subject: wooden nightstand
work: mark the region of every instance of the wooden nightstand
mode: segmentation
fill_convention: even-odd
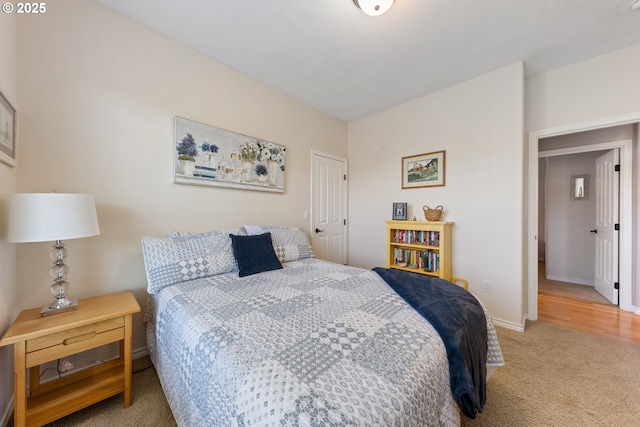
[[[132,314],[139,312],[140,308],[132,292],[126,291],[80,300],[78,310],[45,317],[41,317],[39,308],[22,311],[0,341],[0,346],[14,344],[14,414],[15,426],[40,426],[119,393],[124,392],[124,408],[131,405],[131,394]],[[39,384],[39,365],[116,341],[120,343],[119,358],[83,370],[43,384]],[[30,398],[26,393],[26,369],[30,369]]]

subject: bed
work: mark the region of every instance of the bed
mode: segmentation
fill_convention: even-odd
[[[460,424],[461,409],[453,394],[448,349],[435,328],[375,271],[327,262],[315,258],[303,230],[283,227],[244,226],[233,229],[193,235],[174,233],[168,237],[145,237],[142,241],[149,295],[146,315],[149,352],[177,424],[181,426],[369,426],[392,425],[417,426],[454,426]],[[491,317],[481,305],[486,325],[486,374],[504,363]]]

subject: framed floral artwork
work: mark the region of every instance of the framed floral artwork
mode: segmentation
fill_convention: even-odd
[[[402,159],[402,189],[413,188],[443,186],[445,185],[445,150],[433,152],[404,157]]]
[[[175,122],[174,157],[174,183],[181,184],[210,186],[283,193],[285,189],[285,174],[286,146],[229,131],[176,116]]]
[[[0,92],[0,161],[1,161],[13,167],[17,167],[17,158],[16,121],[16,111],[6,97]]]

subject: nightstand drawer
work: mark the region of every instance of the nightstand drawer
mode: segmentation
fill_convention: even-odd
[[[26,352],[28,353],[52,346],[64,344],[70,344],[75,340],[81,340],[82,336],[93,333],[98,334],[113,329],[124,327],[124,317],[118,317],[116,318],[107,320],[63,331],[50,335],[34,338],[26,341]]]
[[[26,366],[29,367],[38,365],[52,359],[59,358],[110,343],[124,339],[124,317],[119,317],[107,320],[71,329],[46,336],[31,339],[26,341]]]

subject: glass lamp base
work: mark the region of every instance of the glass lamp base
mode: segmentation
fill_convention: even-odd
[[[70,300],[66,299],[60,300],[56,299],[49,305],[42,306],[41,317],[48,316],[78,309],[78,300]]]

